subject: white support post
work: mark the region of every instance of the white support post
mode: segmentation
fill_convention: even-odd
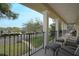
[[[45,47],[48,43],[48,22],[49,24],[48,19],[48,11],[46,9],[43,13],[43,25],[44,37],[44,49]]]
[[[67,32],[67,24],[65,24],[65,29]]]
[[[62,37],[64,34],[64,24],[62,20],[61,24],[62,32]]]
[[[56,19],[56,36],[57,40],[59,36],[59,21],[60,20]]]
[[[64,31],[67,31],[67,24],[63,23],[63,30],[64,30],[63,34],[67,33]]]

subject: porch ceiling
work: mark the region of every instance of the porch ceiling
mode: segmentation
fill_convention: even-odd
[[[48,4],[44,3],[24,3],[26,4],[22,4],[33,9],[41,13],[46,10],[50,11],[49,12],[49,16],[53,18],[58,18],[62,20],[66,23],[78,23],[79,22],[78,18],[79,20],[79,4],[77,3],[46,3]]]
[[[66,23],[63,18],[54,11],[48,4],[44,3],[21,3],[21,4],[30,8],[38,12],[43,13],[43,11],[48,10],[48,14],[51,18],[56,19],[58,19],[56,18],[60,19],[65,23]]]
[[[67,23],[76,23],[78,21],[79,17],[79,4],[77,3],[49,3],[48,5],[58,13]]]

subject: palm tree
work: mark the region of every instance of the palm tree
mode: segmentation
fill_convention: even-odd
[[[4,18],[7,17],[11,19],[16,19],[18,15],[18,14],[15,13],[10,10],[11,6],[11,4],[5,3],[0,3],[0,18]]]

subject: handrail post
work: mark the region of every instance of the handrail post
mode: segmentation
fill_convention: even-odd
[[[10,43],[11,45],[11,36],[9,36],[9,56],[11,55],[10,51],[11,53],[11,48]]]
[[[4,36],[4,55],[5,57],[6,49],[5,51],[6,47],[6,36]]]
[[[29,57],[30,55],[30,32],[29,34]]]
[[[43,33],[43,49],[44,47],[44,31]]]

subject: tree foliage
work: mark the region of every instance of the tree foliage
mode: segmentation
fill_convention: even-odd
[[[34,22],[33,20],[31,21],[27,22],[29,23],[24,24],[24,26],[23,31],[31,33],[29,32],[41,32],[43,30],[42,26],[43,28],[42,24],[43,23],[37,20]]]
[[[50,30],[50,37],[54,37],[55,35],[55,23],[54,23],[50,25],[51,29]]]
[[[6,28],[9,33],[17,33],[21,32],[21,29],[17,27],[9,27],[7,28]]]
[[[5,27],[0,27],[0,32],[7,33],[20,33],[21,31],[21,29],[17,27],[11,27],[3,28]]]
[[[0,3],[0,18],[6,18],[7,17],[11,19],[16,19],[18,15],[19,14],[17,14],[11,11],[13,10],[9,9],[11,8],[11,4],[7,3]]]

